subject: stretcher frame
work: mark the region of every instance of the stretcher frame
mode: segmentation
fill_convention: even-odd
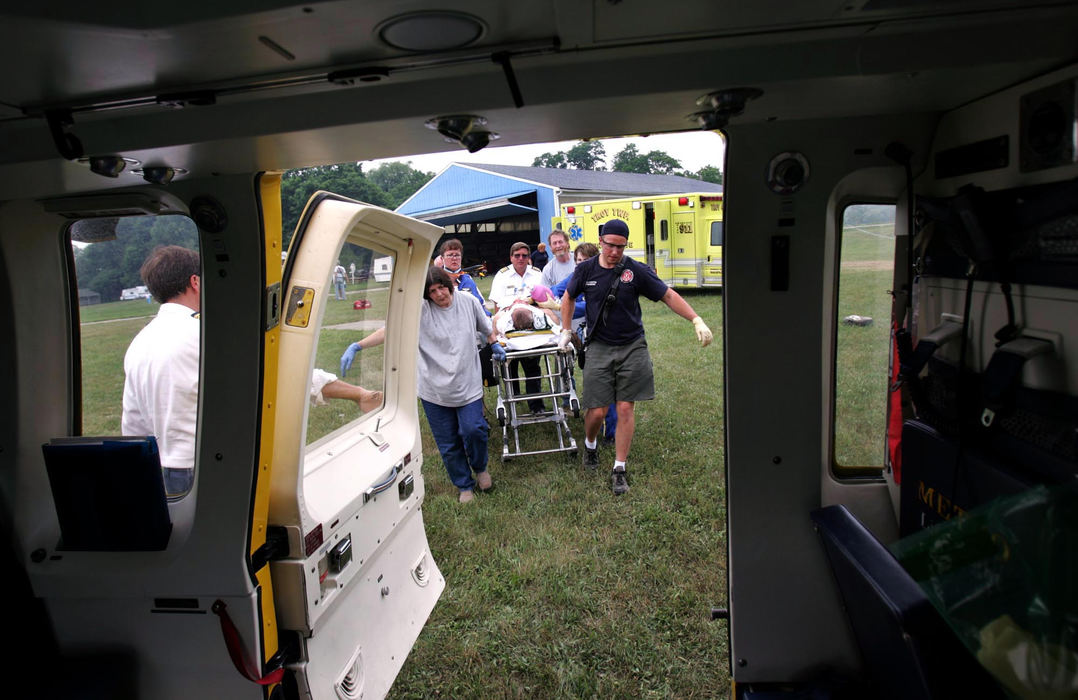
[[[568,425],[565,403],[575,417],[580,417],[580,407],[573,378],[573,369],[575,365],[575,350],[571,345],[562,351],[555,345],[548,345],[526,350],[511,350],[506,348],[506,361],[492,360],[497,381],[497,393],[496,415],[502,430],[502,462],[518,456],[567,452],[574,456],[578,448]],[[524,425],[553,424],[558,446],[548,449],[525,450],[521,448],[520,429]],[[540,375],[510,376],[510,362],[535,356],[539,361]],[[519,404],[541,399],[552,404],[551,409],[535,413],[518,410]],[[538,394],[529,394],[526,390],[527,379],[540,379],[543,388]],[[517,387],[525,387],[524,391],[518,392]]]

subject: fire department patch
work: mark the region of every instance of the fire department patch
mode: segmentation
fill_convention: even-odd
[[[622,283],[628,283],[632,281],[634,276],[631,270],[626,269],[621,274],[620,278]]]

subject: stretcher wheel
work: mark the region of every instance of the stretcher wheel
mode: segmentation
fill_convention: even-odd
[[[578,399],[570,399],[570,409],[572,410],[574,418],[580,418],[580,407]]]
[[[497,418],[500,426],[504,427],[506,419],[506,414],[504,408],[499,407],[497,410]]]

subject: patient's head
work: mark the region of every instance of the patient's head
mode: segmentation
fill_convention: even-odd
[[[529,330],[533,329],[533,315],[530,309],[525,306],[517,306],[512,310],[511,314],[514,330]]]

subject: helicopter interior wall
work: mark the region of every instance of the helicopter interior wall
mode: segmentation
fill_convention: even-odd
[[[171,507],[174,531],[165,552],[57,552],[59,530],[42,461],[41,443],[74,433],[70,413],[78,394],[71,369],[65,247],[62,234],[67,220],[44,212],[41,202],[15,202],[0,208],[0,246],[10,293],[12,337],[51,338],[49,343],[13,343],[2,371],[16,377],[3,409],[17,435],[10,449],[4,449],[5,480],[16,485],[20,497],[11,499],[17,560],[29,563],[31,551],[44,552],[26,566],[35,594],[46,602],[61,649],[73,649],[89,641],[88,630],[96,630],[96,644],[126,645],[142,638],[140,664],[159,670],[167,668],[169,655],[178,652],[159,640],[204,638],[207,650],[222,644],[217,619],[206,612],[216,596],[224,599],[241,629],[257,628],[257,593],[241,556],[249,544],[248,520],[258,444],[262,323],[249,309],[262,307],[262,239],[253,178],[241,176],[177,183],[168,191],[188,204],[194,196],[211,190],[228,215],[228,226],[217,235],[201,231],[203,306],[202,384],[196,486],[188,496]],[[202,615],[155,614],[145,591],[186,596],[197,590],[209,597],[197,599]],[[241,693],[249,691],[223,654],[184,660],[201,669],[188,675],[221,676],[221,682]],[[166,687],[183,692],[176,679],[143,670],[141,692],[155,694]],[[219,506],[226,500],[237,504],[233,509]]]
[[[825,260],[841,227],[831,198],[852,171],[888,169],[888,175],[864,187],[867,202],[900,195],[901,169],[884,155],[885,146],[898,139],[925,156],[937,115],[851,119],[841,131],[831,121],[809,120],[728,128],[727,172],[757,174],[756,178],[727,179],[725,219],[730,234],[724,248],[726,279],[725,307],[726,402],[738,410],[727,412],[728,514],[732,657],[735,680],[748,682],[790,678],[808,673],[804,659],[811,658],[821,667],[850,670],[859,664],[833,585],[832,575],[810,523],[809,512],[823,503],[822,476],[832,470],[824,437],[830,429],[830,414],[822,411],[833,335],[820,334],[830,324],[824,317],[833,288],[834,267]],[[887,505],[886,483],[880,478],[844,487],[842,501],[875,518],[870,528],[895,531],[894,513]],[[810,174],[801,191],[783,197],[770,189],[765,181],[768,161],[778,153],[803,152],[810,164]],[[789,290],[772,290],[772,240],[789,237]]]

